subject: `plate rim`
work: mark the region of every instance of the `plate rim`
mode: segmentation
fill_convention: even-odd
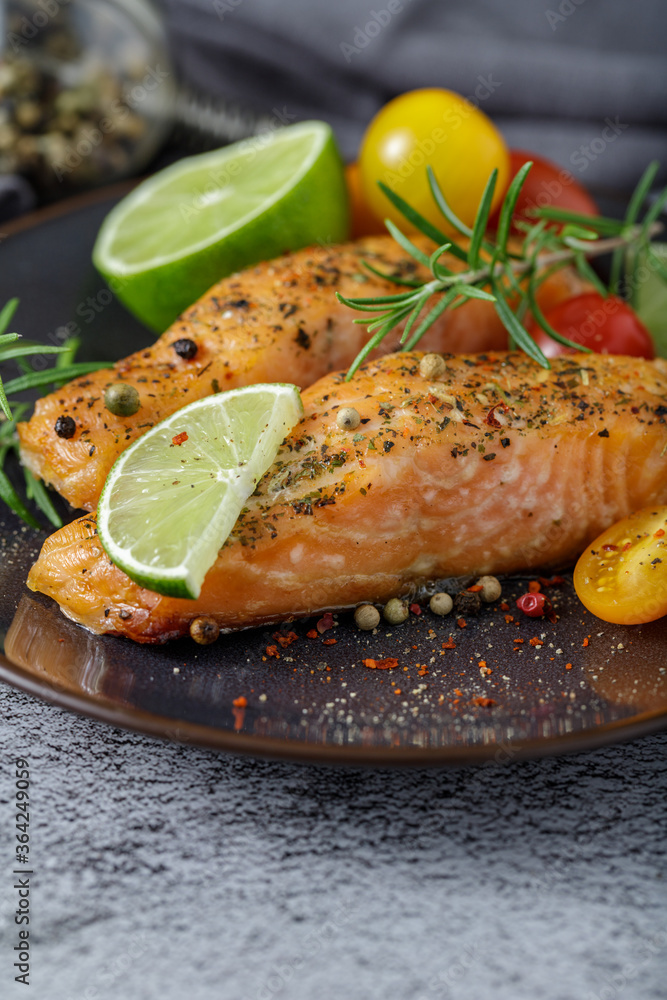
[[[650,710],[584,730],[553,736],[512,741],[514,752],[506,763],[497,759],[503,748],[502,743],[442,747],[374,746],[318,744],[290,739],[247,734],[163,716],[130,706],[123,706],[64,689],[55,682],[31,674],[0,652],[0,681],[39,699],[45,703],[102,723],[174,744],[190,746],[253,757],[302,763],[383,768],[404,767],[457,767],[493,765],[589,751],[635,739],[667,728],[667,709]],[[4,234],[7,238],[127,193],[143,179],[135,178],[96,188],[45,206],[5,223]]]
[[[498,760],[498,754],[507,752],[502,743],[441,747],[373,747],[321,744],[240,733],[175,718],[171,719],[145,710],[98,699],[60,687],[57,683],[32,675],[0,653],[0,680],[51,705],[99,722],[171,743],[259,758],[300,763],[385,767],[457,767],[493,765],[500,766],[514,762],[595,750],[608,745],[614,745],[658,732],[667,727],[667,710],[645,711],[627,718],[608,722],[594,728],[548,737],[510,741],[514,751],[507,761]]]

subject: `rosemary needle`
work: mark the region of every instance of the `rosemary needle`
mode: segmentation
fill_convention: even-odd
[[[498,230],[494,237],[486,231],[496,180],[496,170],[489,177],[472,229],[461,222],[450,207],[430,166],[426,170],[433,199],[446,222],[459,236],[447,236],[382,182],[378,182],[385,195],[415,229],[435,242],[436,250],[429,256],[392,223],[385,220],[392,237],[431,275],[425,280],[395,281],[410,288],[397,294],[376,297],[346,298],[336,292],[340,302],[357,311],[377,314],[375,319],[357,319],[372,335],[353,362],[347,374],[348,381],[376,346],[401,323],[405,323],[400,345],[411,350],[445,310],[458,307],[467,297],[490,299],[515,348],[522,350],[547,369],[551,365],[523,324],[522,318],[529,310],[538,325],[553,339],[583,351],[589,350],[562,337],[549,324],[537,303],[536,294],[541,282],[561,268],[571,265],[604,296],[618,291],[623,259],[628,249],[632,249],[631,260],[637,261],[642,251],[650,252],[650,239],[663,228],[656,219],[667,201],[667,188],[659,196],[640,224],[639,216],[659,167],[656,162],[649,164],[631,197],[624,220],[587,216],[550,206],[538,209],[534,225],[513,218],[517,200],[532,166],[530,161],[522,166],[509,186],[500,209]],[[591,267],[588,258],[612,253],[610,288],[606,288]],[[525,234],[519,250],[507,246],[512,222]],[[446,254],[464,264],[466,269],[453,272],[442,259]],[[395,279],[364,262],[369,271],[390,281]],[[551,220],[563,224],[559,232],[547,226]],[[461,236],[468,240],[467,247],[457,242]],[[660,276],[667,281],[667,270],[660,268]]]
[[[69,379],[108,366],[100,363],[74,363],[74,356],[80,342],[73,338],[62,346],[45,345],[21,340],[19,333],[5,333],[20,301],[13,297],[0,311],[0,364],[15,359],[22,373],[9,381],[0,380],[0,500],[33,528],[41,529],[41,525],[27,506],[27,501],[32,501],[53,526],[60,527],[62,522],[43,483],[24,468],[25,500],[19,493],[12,483],[4,468],[10,454],[18,455],[18,440],[16,434],[16,424],[26,413],[30,407],[29,403],[13,400],[14,395],[27,390],[52,385],[59,385]],[[28,358],[45,355],[56,355],[56,364],[53,368],[35,371],[27,363]]]

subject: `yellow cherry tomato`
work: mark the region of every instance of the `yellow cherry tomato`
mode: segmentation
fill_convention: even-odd
[[[667,506],[655,506],[645,508],[621,520],[602,534],[587,548],[578,561],[574,573],[574,584],[577,595],[588,610],[604,621],[619,624],[638,624],[653,621],[667,614]]]
[[[377,181],[381,180],[429,220],[447,233],[452,231],[433,201],[425,168],[430,164],[448,203],[465,225],[472,226],[488,178],[494,168],[499,170],[492,210],[499,204],[507,187],[510,174],[510,157],[503,138],[488,117],[463,97],[445,89],[422,89],[403,94],[385,105],[371,122],[363,138],[359,160],[363,192],[367,203],[374,215],[380,218],[388,217],[405,231],[411,228],[378,187]]]

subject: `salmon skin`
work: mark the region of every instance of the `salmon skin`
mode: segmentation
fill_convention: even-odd
[[[108,472],[119,454],[142,433],[189,402],[221,390],[256,382],[290,382],[305,388],[327,373],[349,366],[369,336],[364,327],[353,322],[360,315],[335,300],[335,290],[348,297],[394,294],[400,286],[371,274],[363,265],[364,260],[398,278],[427,278],[427,273],[389,235],[328,248],[311,247],[224,279],[184,313],[153,346],[133,354],[112,367],[86,376],[39,400],[30,422],[18,424],[22,461],[34,474],[49,483],[76,508],[94,510]],[[422,342],[424,349],[442,351],[503,349],[508,339],[491,303],[473,299],[458,310],[444,314]],[[105,388],[118,381],[134,386],[139,392],[141,408],[131,417],[114,416],[104,405]],[[544,282],[541,292],[543,309],[584,289],[576,273],[563,271]],[[59,437],[54,427],[61,416],[74,420],[73,436]],[[378,354],[398,348],[398,335],[391,345],[387,340]],[[462,266],[453,257],[446,262],[454,269]],[[429,249],[429,241],[422,237],[415,241]]]
[[[210,615],[227,631],[405,595],[424,580],[467,574],[501,573],[562,566],[574,560],[591,540],[617,519],[649,503],[667,503],[667,363],[584,353],[558,357],[547,371],[519,352],[445,356],[445,374],[430,381],[419,373],[420,352],[389,355],[367,364],[346,384],[343,372],[326,376],[303,393],[304,414],[240,515],[195,601],[164,597],[137,586],[106,557],[96,536],[95,515],[87,515],[62,528],[46,541],[27,585],[56,599],[66,615],[94,632],[127,636],[141,642],[160,642],[184,635],[197,615]],[[362,420],[354,432],[339,429],[335,417],[340,406],[356,407]]]

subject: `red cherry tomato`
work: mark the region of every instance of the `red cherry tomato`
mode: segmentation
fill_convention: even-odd
[[[533,153],[521,150],[510,150],[510,182],[526,161],[533,161],[533,165],[524,183],[516,205],[514,215],[532,224],[538,220],[528,212],[548,205],[587,215],[598,215],[599,211],[596,204],[587,192],[568,171]],[[496,229],[499,221],[499,211],[490,219],[489,228]],[[513,226],[512,231],[514,235],[525,235]],[[559,224],[553,223],[554,228],[561,228]]]
[[[655,355],[654,346],[650,335],[633,310],[622,300],[614,296],[602,297],[598,292],[587,292],[561,302],[545,314],[547,321],[561,335],[598,353],[619,354],[653,359]],[[572,349],[562,345],[548,336],[534,320],[530,320],[527,327],[546,356],[551,357],[566,353],[574,353]]]

